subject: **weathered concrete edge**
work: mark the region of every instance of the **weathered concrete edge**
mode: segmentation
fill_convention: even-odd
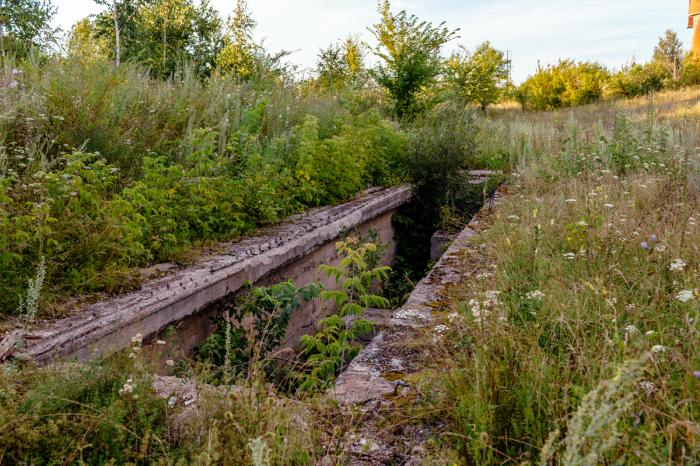
[[[395,392],[398,387],[395,383],[385,379],[382,375],[383,370],[381,353],[385,343],[386,334],[399,331],[408,327],[416,329],[428,326],[433,319],[432,312],[435,302],[440,300],[449,285],[459,282],[465,272],[460,269],[460,258],[474,236],[478,234],[476,230],[481,221],[481,215],[477,215],[460,233],[430,272],[416,287],[403,307],[393,313],[388,330],[379,333],[369,345],[363,349],[338,378],[335,386],[329,395],[342,405],[350,405],[366,403],[372,400],[379,400]],[[492,209],[495,199],[493,199],[481,209]]]
[[[198,312],[208,305],[238,290],[247,282],[254,283],[265,276],[339,237],[343,230],[363,224],[401,206],[411,198],[411,189],[408,185],[374,191],[360,198],[341,205],[317,210],[307,216],[295,216],[288,222],[283,222],[281,227],[271,227],[269,235],[249,239],[233,245],[230,252],[169,276],[144,285],[141,290],[88,306],[77,315],[39,328],[27,334],[24,356],[40,363],[59,358],[72,357],[83,360],[96,356],[105,356],[129,347],[132,336],[138,333],[147,336],[162,331],[169,325]],[[296,220],[303,224],[295,232],[293,227]],[[112,341],[110,345],[100,343],[109,337]]]

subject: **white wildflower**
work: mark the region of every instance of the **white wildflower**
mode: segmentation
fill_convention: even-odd
[[[681,259],[675,259],[671,264],[669,268],[670,271],[675,272],[679,272],[684,270],[687,265],[686,262]]]
[[[664,346],[660,345],[655,345],[651,348],[651,352],[654,354],[657,354],[662,353],[666,351],[666,349]]]
[[[652,330],[648,330],[650,331],[645,332],[645,336],[653,336],[656,332]]]
[[[166,360],[165,364],[169,367],[173,367],[175,364],[175,362],[171,359],[167,359],[169,360]]]
[[[166,341],[161,340],[157,340],[156,343],[157,345],[161,345],[162,346],[167,344]]]
[[[566,253],[561,256],[566,259],[572,261],[576,259],[576,254],[574,253]]]
[[[576,203],[577,201],[576,199],[572,198],[570,199],[566,199],[565,202],[571,204]]]
[[[615,205],[607,203],[603,205],[605,206],[604,207],[608,209],[613,209]]]
[[[134,384],[132,379],[130,377],[119,391],[119,395],[123,396],[126,395],[131,395],[133,392],[135,388],[135,384]]]
[[[639,386],[646,394],[650,396],[654,394],[656,390],[656,386],[652,382],[644,380],[639,382]]]
[[[449,329],[450,328],[444,325],[438,325],[434,327],[434,332],[439,335],[440,335],[448,331]]]
[[[449,322],[451,322],[451,323],[461,319],[461,315],[458,313],[455,312],[450,314],[447,317]]]
[[[694,299],[694,291],[692,290],[682,290],[676,295],[676,299],[679,301],[683,303],[687,303],[689,301]]]
[[[598,196],[598,194],[594,192],[592,192],[588,194],[589,199],[590,198],[594,198]]]
[[[639,331],[636,326],[630,324],[626,326],[625,325],[624,331],[626,336],[630,336],[639,333]]]
[[[516,222],[520,220],[520,217],[516,215],[510,215],[509,217],[508,215],[508,220],[512,222]]]
[[[133,344],[136,344],[141,345],[143,340],[143,335],[139,333],[138,333],[130,339]]]
[[[578,222],[577,221],[577,225],[583,227],[588,227],[588,226],[587,222],[586,222],[582,220]]]
[[[537,290],[527,293],[526,297],[529,299],[534,300],[539,300],[544,299],[545,295],[542,291],[538,290]]]

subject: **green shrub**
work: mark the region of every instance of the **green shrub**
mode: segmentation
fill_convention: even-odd
[[[662,90],[667,87],[671,76],[667,69],[660,64],[652,62],[645,64],[634,64],[629,67],[626,67],[611,77],[609,87],[611,95],[628,98],[651,94]]]
[[[535,110],[550,110],[573,106],[583,105],[597,101],[603,96],[605,85],[609,76],[608,71],[601,65],[597,63],[585,62],[576,63],[570,60],[565,60],[556,65],[539,69],[537,73],[526,80],[518,89],[517,98],[524,109]]]

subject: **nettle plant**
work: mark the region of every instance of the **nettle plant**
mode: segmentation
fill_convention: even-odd
[[[339,285],[339,290],[323,290],[320,295],[323,300],[333,303],[335,312],[320,321],[317,333],[313,335],[306,335],[301,338],[303,369],[294,373],[300,391],[322,390],[331,383],[347,362],[351,360],[359,353],[361,346],[358,341],[359,337],[373,331],[373,323],[363,318],[366,308],[389,308],[389,300],[374,293],[388,278],[391,268],[386,266],[379,266],[378,246],[351,236],[337,243],[337,250],[341,260],[338,266],[322,265],[319,269]]]

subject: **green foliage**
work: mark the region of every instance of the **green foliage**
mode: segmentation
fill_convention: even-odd
[[[216,56],[221,46],[221,36],[222,22],[217,12],[206,0],[198,4],[191,0],[124,0],[114,3],[109,2],[110,9],[98,15],[95,20],[95,38],[112,47],[104,47],[108,52],[110,58],[116,59],[116,48],[117,26],[119,31],[119,46],[120,62],[133,61],[147,66],[154,76],[169,77],[176,71],[180,63],[187,62],[201,75],[207,75],[213,69]]]
[[[270,372],[274,369],[274,361],[264,359],[268,353],[278,348],[286,332],[291,317],[303,304],[319,297],[321,293],[321,285],[315,283],[298,289],[293,282],[289,281],[267,287],[255,287],[249,293],[239,298],[235,304],[226,306],[216,319],[217,330],[209,336],[198,351],[198,356],[204,361],[222,369],[221,382],[230,383],[240,376],[247,376],[251,364],[259,365]]]
[[[695,86],[700,85],[700,59],[694,53],[687,53],[684,58],[681,77],[680,78],[681,85],[686,86]]]
[[[349,85],[355,85],[360,84],[360,79],[363,78],[364,68],[363,46],[355,37],[350,37],[343,42],[331,44],[325,49],[321,50],[318,57],[316,70],[318,74],[318,81],[322,88],[334,91],[338,91]]]
[[[230,72],[242,79],[247,79],[252,76],[255,68],[256,52],[257,46],[253,39],[253,33],[256,23],[249,11],[246,0],[237,0],[236,7],[233,15],[229,20],[229,28],[228,33],[224,40],[224,44],[216,59],[217,66],[224,72]]]
[[[361,347],[355,342],[361,335],[365,335],[372,331],[372,323],[362,318],[365,309],[372,307],[385,308],[389,305],[388,300],[373,293],[373,289],[386,280],[391,269],[388,267],[374,266],[369,259],[378,247],[372,243],[362,243],[356,238],[350,237],[336,244],[341,260],[339,266],[323,265],[319,269],[340,286],[339,290],[326,290],[321,293],[321,299],[332,302],[336,312],[318,322],[319,331],[314,335],[306,335],[301,338],[303,350],[302,356],[304,360],[303,371],[297,371],[295,376],[302,391],[315,391],[324,389],[334,381],[335,377],[342,368],[357,355]]]
[[[628,98],[646,95],[663,90],[667,81],[671,77],[665,66],[657,62],[652,62],[645,64],[634,64],[624,68],[619,72],[612,76],[609,85],[611,95]]]
[[[663,66],[673,81],[677,81],[680,77],[682,69],[684,56],[683,45],[675,31],[671,30],[666,30],[664,37],[659,38],[658,46],[655,47],[652,62]]]
[[[483,111],[490,105],[499,101],[502,97],[508,83],[510,64],[503,52],[493,48],[489,42],[484,42],[472,53],[464,49],[462,54],[455,53],[446,61],[445,76],[448,92],[466,104],[474,104],[479,105]]]
[[[597,101],[603,96],[605,85],[608,79],[608,72],[601,64],[586,62],[576,63],[570,60],[562,60],[555,66],[550,65],[545,68],[540,68],[536,74],[528,78],[518,89],[517,98],[524,109],[535,110],[550,110],[573,106],[583,105]]]
[[[442,60],[439,54],[442,47],[456,36],[456,31],[452,31],[445,27],[443,22],[437,26],[401,11],[397,14],[392,13],[389,0],[385,0],[379,3],[380,22],[371,27],[370,31],[379,43],[372,51],[382,61],[374,68],[373,73],[379,84],[387,90],[394,102],[394,112],[400,118],[410,118],[419,112],[417,97],[420,91],[433,83],[442,70]]]
[[[165,400],[155,399],[150,390],[150,378],[145,375],[129,378],[129,366],[123,362],[110,365],[92,365],[84,367],[64,365],[43,371],[22,371],[4,369],[0,376],[0,442],[3,446],[3,464],[57,464],[61,463],[100,464],[149,463],[167,455],[177,456],[177,449],[169,452],[164,441],[166,411]],[[134,389],[128,394],[120,392],[127,383]]]
[[[55,44],[58,31],[51,27],[51,22],[56,14],[56,9],[50,0],[2,0],[0,4],[0,56],[3,60],[6,56],[27,57],[33,49],[46,49]]]
[[[376,111],[325,96],[299,94],[297,86],[266,82],[244,84],[219,76],[198,80],[189,75],[163,82],[128,63],[117,68],[102,61],[88,62],[76,56],[5,72],[18,83],[16,88],[0,87],[0,99],[7,104],[0,120],[0,304],[3,314],[15,313],[27,284],[44,255],[47,269],[42,312],[53,309],[55,298],[99,290],[124,291],[136,285],[133,269],[155,261],[181,261],[187,251],[202,242],[227,240],[315,205],[337,203],[372,185],[392,185],[406,180],[405,157],[406,137],[394,123],[382,119]]]

